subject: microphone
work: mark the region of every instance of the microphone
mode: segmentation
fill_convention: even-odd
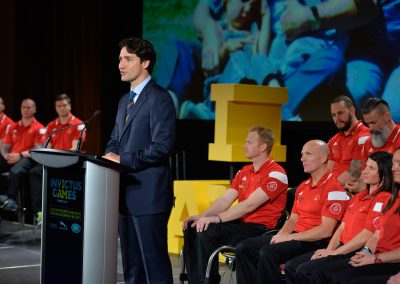
[[[80,135],[78,140],[76,150],[74,151],[78,152],[80,151],[82,143],[83,134],[86,129],[87,126],[90,121],[101,114],[101,112],[100,110],[96,110],[93,114],[88,120],[83,123],[84,125],[83,129],[80,131]]]
[[[84,122],[83,122],[76,124],[66,126],[58,129],[54,129],[48,136],[44,144],[43,143],[43,148],[47,148],[48,145],[53,134],[58,132],[67,129],[81,125],[85,125],[85,127],[82,129],[81,134],[79,139],[82,140],[82,133],[83,131],[86,127],[87,122],[88,123],[94,118],[100,115],[102,111],[98,110],[93,113],[93,114],[89,119]]]

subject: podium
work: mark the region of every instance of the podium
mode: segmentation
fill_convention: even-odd
[[[30,150],[33,160],[43,165],[43,215],[41,253],[41,283],[70,283],[96,284],[117,282],[118,219],[119,193],[119,172],[130,169],[100,157],[77,152],[48,149],[43,149]]]

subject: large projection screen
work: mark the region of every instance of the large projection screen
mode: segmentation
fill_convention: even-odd
[[[154,44],[158,54],[156,68],[153,73],[155,80],[169,91],[174,99],[180,119],[215,119],[214,106],[209,97],[211,83],[238,83],[288,87],[289,101],[283,108],[282,120],[291,121],[330,121],[329,102],[334,96],[344,94],[352,97],[359,111],[365,98],[374,96],[381,97],[389,103],[394,120],[400,123],[400,0],[378,1],[379,5],[375,7],[372,1],[357,1],[367,6],[357,7],[358,14],[331,20],[329,28],[323,28],[323,22],[317,21],[312,7],[333,1],[297,0],[284,1],[280,0],[152,0],[143,2],[143,36]],[[301,24],[302,11],[306,11],[313,17]]]

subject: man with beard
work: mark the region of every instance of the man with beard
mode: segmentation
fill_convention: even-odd
[[[338,129],[340,131],[330,139],[328,143],[330,150],[330,157],[328,165],[334,175],[342,185],[345,185],[346,181],[353,177],[358,179],[361,172],[362,161],[356,158],[360,156],[364,143],[369,137],[368,129],[361,121],[356,119],[354,103],[348,96],[341,95],[334,98],[331,102],[331,113],[333,121]]]
[[[379,151],[385,151],[393,154],[396,149],[400,146],[400,126],[395,124],[391,117],[390,109],[388,103],[382,99],[373,97],[366,100],[363,105],[362,112],[365,124],[369,127],[370,137],[364,144],[361,151],[355,159],[362,161],[362,168],[364,168],[368,156],[373,153]],[[353,178],[346,181],[345,187],[350,191],[356,191],[360,188],[363,188],[362,182],[357,179]]]

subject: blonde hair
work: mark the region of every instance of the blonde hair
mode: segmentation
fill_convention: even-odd
[[[267,153],[269,154],[272,150],[274,142],[274,135],[271,129],[261,126],[254,126],[249,129],[249,132],[255,132],[259,135],[261,142],[265,143],[267,146]]]

